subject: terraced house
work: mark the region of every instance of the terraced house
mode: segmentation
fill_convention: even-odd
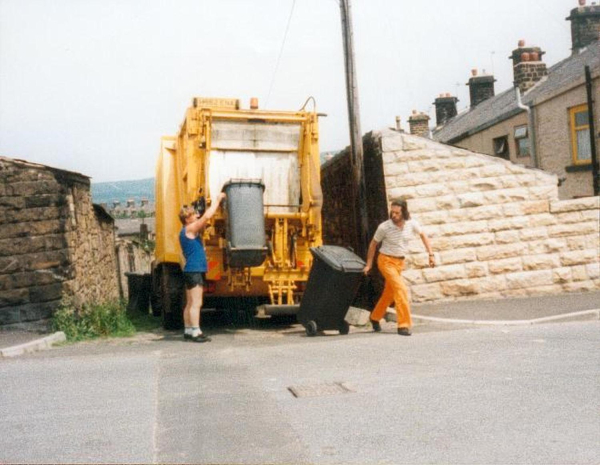
[[[598,106],[600,78],[600,5],[586,5],[585,0],[580,0],[578,7],[573,9],[567,19],[571,22],[572,42],[572,55],[548,68],[543,59],[544,51],[538,46],[528,46],[521,40],[511,55],[514,73],[514,87],[495,95],[493,76],[473,71],[468,83],[470,91],[470,108],[458,115],[456,109],[457,98],[449,94],[440,95],[435,101],[436,111],[436,126],[433,132],[433,139],[443,143],[502,158],[529,167],[542,169],[558,176],[560,198],[568,199],[594,195],[593,179],[595,171],[592,162],[593,142],[598,143],[598,133],[593,134],[590,122],[597,120],[600,110]],[[588,106],[590,95],[593,104]]]

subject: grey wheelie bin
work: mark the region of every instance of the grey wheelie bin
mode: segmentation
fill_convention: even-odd
[[[350,250],[339,246],[325,246],[310,248],[314,259],[305,292],[302,298],[297,318],[304,327],[308,336],[315,336],[319,330],[339,330],[340,334],[349,334],[349,325],[345,320],[345,316],[357,292],[361,282],[365,262]]]
[[[234,179],[224,184],[223,191],[227,194],[226,207],[226,229],[227,235],[226,254],[228,267],[240,268],[260,266],[264,261],[267,255],[268,249],[266,244],[265,221],[263,205],[263,194],[265,187],[261,180],[243,179]]]

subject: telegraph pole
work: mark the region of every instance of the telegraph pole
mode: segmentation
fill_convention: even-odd
[[[595,123],[593,93],[591,72],[590,67],[586,65],[584,69],[585,70],[588,113],[590,140],[591,153],[592,175],[593,179],[592,183],[593,187],[593,195],[596,196],[600,195],[600,184],[598,162],[596,143]]]
[[[365,258],[368,246],[368,220],[366,204],[366,191],[364,170],[362,137],[360,121],[358,91],[354,53],[352,22],[350,0],[339,0],[341,13],[345,68],[348,112],[350,135],[351,160],[353,175],[353,188],[355,204],[355,222],[357,229],[358,248],[356,252]]]

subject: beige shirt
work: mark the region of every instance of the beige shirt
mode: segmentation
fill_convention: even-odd
[[[420,224],[415,220],[411,219],[405,222],[402,228],[395,225],[391,219],[380,224],[375,233],[374,238],[376,242],[381,243],[380,253],[394,257],[405,257],[408,253],[408,242],[416,235],[421,234],[422,230]]]

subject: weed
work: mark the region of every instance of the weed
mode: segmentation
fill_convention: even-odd
[[[136,333],[136,328],[127,316],[125,305],[121,302],[112,302],[101,304],[89,304],[78,308],[68,301],[63,301],[53,316],[53,329],[56,331],[64,331],[68,341],[78,341],[100,337],[124,337],[131,336]]]

